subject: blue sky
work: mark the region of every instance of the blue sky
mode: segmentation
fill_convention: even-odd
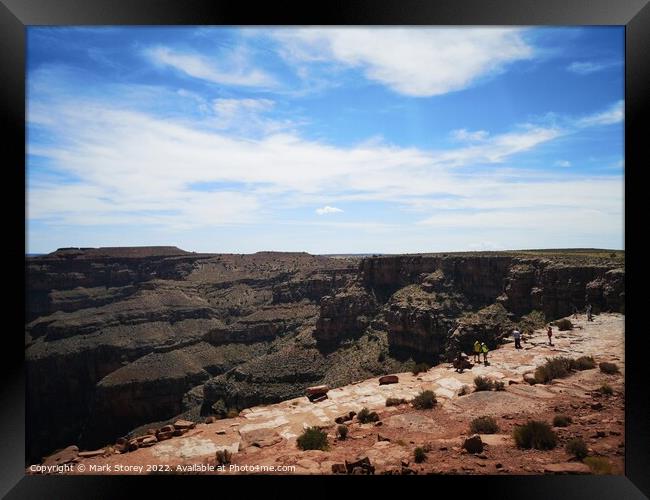
[[[175,245],[191,251],[245,253],[268,250],[320,253],[408,253],[442,251],[584,247],[623,248],[624,98],[624,29],[620,27],[514,28],[269,28],[182,27],[28,27],[27,78],[27,252],[42,253],[68,246]]]

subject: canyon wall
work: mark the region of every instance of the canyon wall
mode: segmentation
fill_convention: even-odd
[[[302,395],[307,386],[321,384],[340,385],[379,374],[408,369],[415,360],[432,364],[447,359],[459,348],[467,350],[476,338],[493,347],[532,311],[539,311],[548,321],[567,315],[591,302],[595,312],[607,311],[624,312],[624,259],[606,254],[589,257],[491,253],[486,255],[458,254],[331,258],[300,253],[194,254],[170,247],[63,249],[48,255],[27,259],[26,357],[27,449],[29,460],[39,460],[46,452],[74,443],[89,447],[102,446],[137,427],[182,416],[193,419]]]

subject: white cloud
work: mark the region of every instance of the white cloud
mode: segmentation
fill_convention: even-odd
[[[433,96],[463,89],[471,85],[478,79],[502,70],[507,64],[532,57],[533,51],[523,38],[521,29],[501,28],[330,28],[286,29],[276,30],[273,36],[282,43],[282,52],[289,63],[333,62],[348,67],[360,68],[368,79],[382,84],[401,94],[412,96]]]
[[[203,55],[178,52],[166,47],[155,47],[144,51],[147,57],[157,64],[171,67],[192,77],[219,84],[252,87],[271,87],[277,84],[275,80],[267,73],[259,69],[251,67],[243,50],[236,50],[225,56],[215,55],[209,58]]]
[[[476,142],[485,140],[489,134],[486,130],[481,130],[472,132],[465,129],[458,129],[452,131],[450,135],[454,140],[459,141]]]
[[[576,61],[567,66],[567,70],[574,73],[581,75],[586,75],[600,71],[609,68],[615,64],[611,62],[606,62]]]
[[[622,100],[616,103],[607,110],[606,111],[590,115],[577,120],[576,125],[579,127],[588,127],[602,125],[608,125],[618,123],[624,121],[624,101]]]
[[[571,166],[571,162],[567,160],[559,160],[555,162],[555,165],[561,167],[569,167]]]
[[[338,213],[343,212],[343,210],[339,208],[328,206],[324,206],[324,207],[316,209],[316,213],[319,215],[322,215],[334,213]]]

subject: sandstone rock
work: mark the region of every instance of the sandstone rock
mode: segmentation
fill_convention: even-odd
[[[160,441],[171,439],[174,435],[174,431],[161,432],[159,431],[156,435],[157,439]]]
[[[483,442],[478,434],[475,434],[464,440],[463,449],[467,450],[468,454],[469,453],[475,454],[483,452]]]
[[[141,448],[142,447],[144,447],[151,446],[158,442],[157,438],[155,436],[151,436],[146,438],[140,443]]]
[[[327,394],[318,394],[316,395],[312,395],[308,396],[309,400],[313,403],[318,403],[328,399],[328,398]]]
[[[394,384],[399,382],[398,376],[396,375],[386,375],[379,378],[379,385],[381,385]]]
[[[142,443],[145,440],[153,437],[155,440],[155,434],[148,434],[146,435],[138,436],[136,439],[138,443]]]
[[[165,425],[159,429],[159,432],[173,432],[175,429],[173,425]]]
[[[375,470],[374,466],[372,466],[370,461],[368,457],[364,457],[352,462],[345,461],[345,466],[348,474],[353,474],[355,469],[360,469],[360,474],[374,474]]]
[[[87,451],[79,452],[78,455],[81,458],[90,458],[98,456],[102,456],[106,453],[104,449],[98,449],[100,450]]]
[[[48,466],[60,465],[72,462],[77,458],[79,454],[79,450],[77,446],[72,445],[48,457],[43,461],[43,465]]]
[[[552,474],[591,474],[590,468],[586,464],[578,462],[568,462],[566,463],[561,463],[551,464],[544,466],[544,472]]]
[[[266,428],[256,429],[244,432],[240,431],[240,436],[241,434],[243,448],[253,446],[260,448],[265,447],[272,446],[282,441],[282,438],[275,430]]]
[[[175,429],[193,429],[196,425],[196,423],[194,422],[189,421],[185,420],[177,420],[173,425]]]
[[[590,405],[591,409],[595,410],[599,410],[603,409],[603,407],[602,403],[598,402],[594,403],[593,403]]]
[[[347,473],[347,469],[345,464],[343,463],[333,463],[331,467],[332,473],[337,474],[345,474]]]
[[[320,395],[325,394],[329,391],[329,386],[327,385],[318,385],[320,386],[316,386],[308,387],[306,390],[308,396]]]
[[[128,451],[134,451],[138,449],[139,447],[139,442],[136,440],[138,439],[130,439],[128,443]]]

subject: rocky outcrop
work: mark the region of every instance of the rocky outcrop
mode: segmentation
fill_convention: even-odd
[[[376,312],[378,305],[374,296],[362,287],[355,284],[332,295],[324,296],[320,303],[320,312],[315,331],[314,336],[321,345],[329,347],[334,346],[343,339],[357,336],[367,328]]]

